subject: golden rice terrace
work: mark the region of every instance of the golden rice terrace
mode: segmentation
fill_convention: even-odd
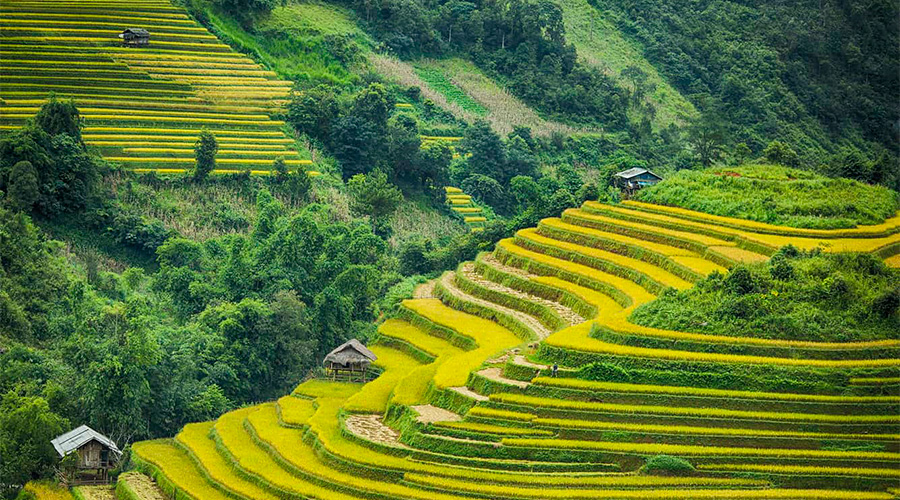
[[[0,11],[0,130],[16,129],[36,113],[50,92],[75,99],[85,121],[84,142],[98,149],[106,159],[129,168],[180,172],[194,165],[194,144],[200,131],[205,128],[213,132],[219,140],[218,167],[223,170],[270,170],[274,160],[284,156],[287,165],[294,168],[309,163],[307,151],[298,151],[294,139],[285,134],[284,123],[271,117],[286,103],[292,84],[265,70],[245,55],[235,52],[167,0],[40,0],[3,0]],[[118,36],[127,28],[144,28],[151,34],[148,47],[126,47]]]
[[[646,328],[628,322],[630,312],[668,288],[685,289],[714,271],[725,272],[737,263],[763,261],[787,242],[803,249],[870,252],[888,260],[900,251],[900,216],[875,226],[836,231],[793,229],[638,203],[613,206],[589,202],[500,242],[492,253],[486,253],[437,279],[402,304],[400,315],[381,324],[379,340],[369,347],[377,355],[381,376],[364,385],[311,379],[279,400],[233,411],[215,421],[187,425],[175,438],[135,443],[132,458],[166,490],[199,499],[545,499],[892,499],[900,479],[900,338],[871,342],[821,343],[720,336]],[[659,455],[686,460],[694,470],[680,475],[653,474],[644,465]],[[587,378],[582,366],[610,361],[629,367],[634,379],[625,383],[609,373]],[[758,388],[758,381],[783,380],[782,390]]]

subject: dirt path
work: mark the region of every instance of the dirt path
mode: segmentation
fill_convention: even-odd
[[[399,434],[394,430],[383,424],[381,415],[375,414],[368,415],[350,415],[345,420],[346,429],[353,434],[369,441],[390,446],[402,448],[407,448],[409,447],[399,442]]]
[[[118,477],[118,481],[124,481],[127,485],[135,494],[140,500],[167,500],[155,482],[149,477],[141,473],[135,471],[131,471],[122,474]]]
[[[461,386],[459,387],[450,387],[449,389],[462,395],[470,399],[473,399],[480,402],[489,400],[490,399],[486,396],[476,393],[467,387]]]
[[[493,310],[509,315],[518,320],[534,333],[539,339],[543,339],[550,335],[552,332],[538,320],[532,316],[516,310],[470,295],[456,287],[454,279],[455,277],[455,272],[449,272],[444,274],[441,279],[441,285],[452,295],[463,301],[474,303]]]
[[[504,377],[500,368],[494,367],[486,368],[476,373],[477,374],[494,381],[509,385],[512,385],[521,388],[526,388],[531,384],[528,382],[511,379]]]
[[[525,300],[534,303],[540,304],[553,310],[567,323],[571,325],[582,323],[585,319],[570,308],[559,303],[536,296],[489,280],[477,273],[474,263],[469,262],[462,265],[462,272],[466,278],[486,288]]]
[[[436,280],[430,280],[426,282],[421,284],[415,288],[413,294],[413,298],[416,299],[435,298],[434,293],[433,293]]]
[[[417,421],[423,423],[428,423],[442,421],[459,421],[463,419],[460,415],[442,408],[431,405],[418,405],[411,408],[418,413]]]
[[[536,369],[545,370],[549,367],[545,365],[540,365],[533,363],[529,361],[523,355],[519,355],[514,357],[514,363],[521,366],[524,366]]]
[[[115,500],[115,495],[112,486],[81,486],[76,488],[85,500]]]

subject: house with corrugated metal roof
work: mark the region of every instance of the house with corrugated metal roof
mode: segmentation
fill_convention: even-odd
[[[108,481],[108,470],[115,466],[122,453],[114,442],[107,437],[95,431],[86,425],[82,425],[55,438],[50,442],[61,458],[76,453],[78,457],[77,462],[77,475],[74,479],[75,484],[96,483],[104,483]]]
[[[636,167],[617,173],[613,176],[614,184],[621,189],[629,193],[633,192],[640,189],[654,185],[664,178],[647,169]]]

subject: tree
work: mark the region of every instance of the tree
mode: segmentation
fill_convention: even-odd
[[[65,431],[69,425],[67,420],[51,411],[47,401],[40,397],[22,397],[11,391],[3,395],[0,401],[0,475],[3,479],[0,483],[0,494],[6,496],[14,489],[30,480],[49,475],[58,456],[50,442],[55,437]]]
[[[502,186],[494,178],[479,174],[473,174],[464,180],[461,185],[462,190],[479,200],[501,211],[506,208],[506,195]]]
[[[376,227],[395,211],[404,198],[399,189],[388,181],[387,175],[377,170],[367,174],[358,174],[352,177],[347,185],[351,200],[351,210],[360,215],[367,215],[371,217]]]
[[[203,182],[211,172],[215,169],[216,165],[215,157],[218,151],[218,144],[214,135],[209,131],[204,129],[199,136],[195,146],[195,156],[196,160],[195,167],[193,174],[193,179],[198,182]]]
[[[299,132],[328,144],[331,137],[332,127],[340,112],[340,107],[332,87],[321,85],[314,88],[292,94],[291,99],[287,106],[287,121]]]
[[[797,153],[788,145],[776,140],[769,143],[763,152],[767,160],[772,163],[792,167],[798,167],[800,161]]]
[[[284,157],[278,157],[273,163],[273,167],[272,167],[276,182],[282,183],[287,180],[288,172]]]
[[[82,139],[81,135],[82,121],[79,111],[72,100],[59,101],[54,94],[51,93],[48,101],[43,104],[41,108],[35,116],[35,123],[49,135],[67,134],[81,144]]]
[[[506,154],[506,149],[499,136],[491,127],[489,123],[483,120],[479,120],[466,129],[465,135],[458,145],[461,150],[471,155],[467,161],[470,173],[488,176],[504,185],[512,177],[507,170],[506,165],[507,161]]]
[[[734,156],[736,161],[738,165],[745,163],[752,153],[751,149],[747,145],[746,143],[742,142],[735,145],[734,150]]]
[[[20,161],[14,165],[10,172],[9,179],[7,186],[9,203],[14,209],[29,212],[38,199],[39,193],[37,173],[32,164],[27,161]]]
[[[704,168],[708,167],[721,156],[725,138],[724,127],[718,118],[711,113],[710,114],[703,113],[698,119],[694,120],[688,128],[688,139],[693,149],[694,153]]]

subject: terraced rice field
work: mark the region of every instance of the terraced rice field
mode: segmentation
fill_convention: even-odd
[[[82,0],[7,0],[0,7],[0,131],[16,129],[36,113],[50,92],[75,99],[85,121],[84,140],[109,160],[129,168],[175,173],[191,167],[194,161],[193,146],[201,129],[208,128],[219,140],[217,160],[223,174],[230,170],[270,171],[273,161],[282,156],[289,167],[302,168],[311,163],[308,152],[299,149],[282,121],[274,119],[288,98],[293,83],[280,79],[244,55],[233,51],[168,0]],[[151,33],[150,47],[137,48],[122,47],[117,35],[127,27],[143,27]]]
[[[586,204],[499,243],[495,249],[443,276],[433,285],[436,298],[407,299],[396,317],[383,323],[373,347],[383,374],[366,385],[311,380],[278,401],[236,410],[213,422],[188,425],[174,440],[139,443],[133,449],[142,470],[199,498],[433,499],[638,499],[890,499],[900,479],[900,338],[864,343],[818,343],[718,336],[645,328],[628,322],[629,313],[667,287],[686,288],[713,271],[725,272],[739,261],[766,260],[785,239],[798,246],[886,253],[896,239],[899,217],[879,226],[835,233],[764,227],[650,206]],[[639,472],[647,458],[665,454],[690,461],[697,471],[687,476],[646,475]],[[635,370],[633,380],[579,378],[581,365],[611,360]],[[552,363],[561,365],[557,377],[550,376]],[[465,195],[451,189],[447,191],[461,201]]]
[[[461,189],[454,187],[445,187],[446,197],[447,203],[452,211],[460,216],[472,232],[483,231],[487,220],[481,207],[474,202],[471,196],[464,193]],[[436,137],[429,137],[428,140],[441,140]]]

